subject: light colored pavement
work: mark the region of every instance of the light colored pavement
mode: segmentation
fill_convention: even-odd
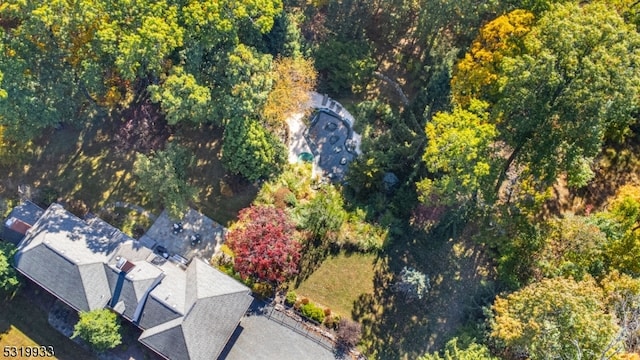
[[[226,234],[226,230],[223,226],[211,219],[193,209],[189,209],[181,221],[183,225],[183,231],[179,232],[174,232],[173,224],[176,222],[171,219],[165,210],[140,240],[146,246],[151,246],[154,242],[159,245],[164,246],[168,251],[170,255],[177,254],[190,261],[194,256],[198,256],[207,261],[218,251],[224,240]],[[191,245],[191,235],[201,234],[201,243],[194,246]]]
[[[251,315],[243,317],[239,326],[218,360],[271,360],[275,359],[282,360],[332,360],[336,359],[333,352],[315,342],[307,337],[284,326],[273,320],[269,319],[268,314],[262,314],[257,310]],[[250,309],[255,310],[261,306],[261,301],[255,300]]]
[[[311,149],[310,149],[306,140],[304,137],[304,132],[306,127],[303,121],[304,113],[299,113],[295,114],[287,119],[287,123],[289,128],[289,153],[288,157],[289,163],[297,163],[299,154],[306,152],[311,154]]]

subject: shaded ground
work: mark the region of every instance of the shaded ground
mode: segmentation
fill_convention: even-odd
[[[179,129],[176,134],[176,140],[182,145],[190,149],[196,160],[195,166],[188,172],[190,181],[199,191],[196,199],[192,205],[196,209],[224,226],[228,226],[230,221],[235,220],[239,210],[249,205],[254,200],[259,188],[240,177],[231,175],[226,172],[220,160],[223,129],[213,126],[201,126],[201,128],[187,127]]]
[[[135,152],[114,151],[119,142],[112,136],[119,127],[108,122],[98,122],[94,125],[81,129],[66,127],[61,130],[52,130],[40,138],[18,155],[14,156],[14,164],[7,164],[0,162],[0,197],[14,199],[18,197],[17,191],[18,185],[26,184],[36,189],[48,189],[40,193],[46,193],[49,201],[78,199],[84,201],[91,211],[97,211],[107,205],[120,201],[139,205],[157,215],[161,211],[142,194],[137,191],[135,186],[136,180],[132,172]],[[174,140],[191,150],[197,160],[195,165],[188,172],[192,183],[200,189],[198,196],[192,205],[201,212],[223,224],[235,218],[239,210],[251,202],[257,192],[257,188],[248,183],[227,174],[219,160],[220,142],[222,131],[214,127],[204,127],[200,129],[177,129]]]
[[[640,184],[640,144],[628,140],[625,144],[612,146],[605,146],[600,154],[595,160],[593,165],[594,177],[587,185],[579,189],[569,188],[563,175],[553,186],[553,196],[545,205],[542,215],[549,216],[559,216],[566,212],[582,214],[586,211],[590,212],[602,210],[608,205],[608,201],[617,193],[618,189],[627,184]]]
[[[377,260],[377,268],[374,279],[374,293],[360,296],[354,306],[353,317],[363,324],[363,339],[362,346],[367,354],[380,359],[415,359],[426,352],[438,350],[468,322],[480,315],[481,306],[493,299],[493,270],[487,266],[487,260],[482,249],[470,241],[468,234],[451,239],[445,236],[438,238],[433,236],[414,241],[408,244],[399,244],[391,248]],[[395,279],[392,273],[398,273],[404,265],[412,266],[428,275],[431,280],[432,288],[426,299],[408,302],[398,294],[391,291],[391,287]]]
[[[270,319],[268,314],[262,314],[263,303],[255,299],[250,308],[247,316],[243,317],[240,324],[220,356],[218,360],[243,360],[247,359],[260,360],[285,359],[312,360],[335,359],[333,352],[302,335]]]
[[[81,347],[58,332],[47,323],[47,312],[40,307],[34,300],[46,303],[54,301],[41,292],[33,293],[20,293],[10,301],[0,300],[0,348],[7,346],[32,346],[41,345],[54,347],[55,358],[62,359],[95,359],[94,355],[88,352]],[[34,294],[42,298],[32,300]]]
[[[349,254],[342,254],[332,256],[323,261],[322,265],[315,271],[295,289],[297,295],[310,298],[314,302],[329,307],[333,312],[347,318],[351,317],[354,304],[360,296],[367,294],[373,294],[373,280],[375,255]]]

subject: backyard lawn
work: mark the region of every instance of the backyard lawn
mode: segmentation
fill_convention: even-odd
[[[348,318],[352,318],[352,310],[359,297],[364,294],[373,294],[374,288],[373,281],[376,255],[367,254],[341,254],[326,259],[318,269],[295,290],[297,295],[307,297],[312,301],[330,308],[332,312]]]
[[[18,185],[29,185],[36,189],[44,189],[50,202],[58,198],[62,200],[82,200],[92,212],[99,212],[101,208],[119,201],[139,205],[158,216],[161,212],[160,205],[153,203],[136,189],[136,179],[132,172],[135,155],[135,151],[117,151],[117,143],[112,136],[115,125],[108,122],[96,123],[81,130],[67,127],[61,130],[54,130],[29,145],[25,145],[19,156],[15,156],[12,164],[0,163],[0,172],[3,176],[0,180],[0,198],[16,199]],[[175,130],[172,140],[187,148],[194,154],[196,162],[189,170],[190,182],[201,191],[191,205],[224,225],[234,219],[240,209],[248,205],[254,199],[257,189],[251,184],[242,182],[226,173],[219,159],[220,143],[222,132],[212,126],[200,129]]]
[[[4,346],[53,346],[55,354],[54,358],[61,359],[94,359],[94,356],[58,332],[49,325],[47,319],[47,314],[40,308],[22,295],[18,294],[13,300],[9,301],[4,300],[0,301],[0,349],[4,349]]]

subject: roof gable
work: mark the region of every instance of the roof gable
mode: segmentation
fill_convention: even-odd
[[[20,251],[26,251],[43,243],[57,252],[79,264],[89,264],[97,262],[107,262],[110,254],[119,246],[119,240],[103,235],[83,221],[67,211],[60,204],[52,204],[34,225],[20,245]]]
[[[111,293],[104,266],[109,258],[109,254],[117,247],[118,241],[100,234],[83,221],[67,211],[60,204],[52,204],[40,217],[29,231],[26,237],[20,242],[15,259],[15,264],[17,269],[62,300],[79,310],[88,311],[104,307],[110,298]]]
[[[127,276],[121,276],[118,271],[108,266],[105,266],[107,277],[111,291],[111,302],[115,301],[118,307],[112,306],[116,311],[131,321],[135,321],[135,312],[140,302],[144,300],[144,296],[147,289],[153,285],[157,278],[151,277],[136,279],[131,279]]]
[[[183,331],[185,335],[188,350],[192,360],[197,360],[216,359],[220,354],[253,300],[247,292],[222,295],[198,300],[193,306],[183,321]]]
[[[143,329],[148,329],[159,325],[183,317],[178,312],[173,310],[152,296],[148,296],[138,324]]]
[[[155,351],[172,360],[189,360],[193,359],[189,354],[181,324],[181,319],[176,319],[174,320],[144,331],[138,340]],[[215,359],[216,358],[210,357],[207,360]]]
[[[76,309],[83,311],[88,311],[104,307],[110,297],[110,291],[102,263],[79,266],[71,260],[54,251],[43,243],[24,252],[17,252],[15,259],[16,268],[22,273]]]
[[[13,208],[11,212],[8,217],[8,219],[14,218],[19,220],[29,225],[34,225],[37,221],[43,214],[44,210],[35,204],[29,201],[26,201]]]

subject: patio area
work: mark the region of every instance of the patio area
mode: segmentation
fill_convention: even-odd
[[[301,113],[291,115],[287,120],[289,130],[288,159],[290,163],[294,163],[307,160],[303,156],[314,156],[312,177],[319,176],[326,179],[339,182],[343,180],[349,163],[353,161],[357,155],[361,154],[361,136],[353,131],[354,118],[342,105],[326,95],[322,95],[311,91],[308,107],[316,110],[308,126],[302,119],[309,114]]]
[[[312,119],[310,127],[305,131],[305,137],[313,154],[315,155],[316,164],[321,170],[323,175],[333,181],[343,181],[348,165],[356,156],[356,145],[353,139],[353,131],[348,121],[331,111],[325,110],[319,110]]]
[[[167,214],[165,210],[144,235],[140,238],[140,242],[145,246],[152,248],[164,247],[167,251],[169,259],[174,255],[182,256],[188,263],[193,257],[197,256],[207,261],[218,251],[224,240],[226,233],[226,229],[218,223],[193,209],[189,209],[185,216],[178,222],[174,221]]]

